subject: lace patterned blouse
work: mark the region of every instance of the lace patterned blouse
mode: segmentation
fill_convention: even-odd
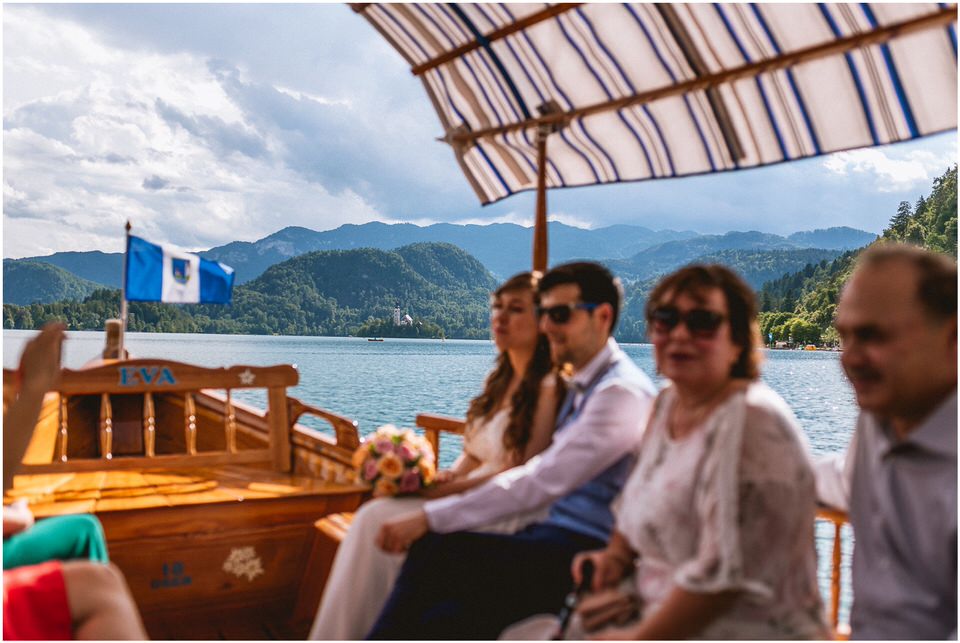
[[[698,636],[709,639],[744,639],[827,638],[829,634],[817,585],[814,537],[815,485],[804,436],[787,404],[765,384],[752,382],[745,390],[730,395],[699,428],[678,441],[670,437],[667,428],[668,414],[676,399],[672,386],[661,392],[640,450],[640,458],[617,503],[617,528],[637,554],[635,582],[644,615],[655,612],[674,586],[698,593],[740,592],[731,609],[709,624]]]

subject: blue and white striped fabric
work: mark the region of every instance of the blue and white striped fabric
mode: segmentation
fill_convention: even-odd
[[[468,180],[484,204],[537,186],[536,121],[540,107],[552,103],[564,116],[565,127],[548,137],[547,186],[553,188],[700,174],[760,166],[845,150],[907,140],[957,127],[956,4],[788,4],[774,3],[474,4],[353,4],[408,62],[425,87]]]
[[[230,304],[235,271],[232,268],[165,244],[154,244],[132,235],[128,237],[126,259],[126,300],[131,301],[145,301],[179,303],[205,303]]]

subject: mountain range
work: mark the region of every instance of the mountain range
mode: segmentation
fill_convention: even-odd
[[[532,229],[512,224],[469,225],[439,224],[425,226],[372,222],[360,225],[347,224],[335,229],[320,232],[298,227],[288,227],[255,242],[234,242],[199,253],[204,257],[225,263],[236,270],[238,285],[254,280],[271,266],[312,251],[357,249],[367,247],[387,250],[419,242],[441,242],[454,244],[476,258],[498,279],[529,268]],[[703,256],[730,250],[771,251],[810,248],[839,251],[863,246],[872,241],[876,235],[846,227],[795,233],[787,237],[757,232],[731,232],[724,235],[701,235],[691,231],[653,230],[639,226],[619,225],[590,230],[554,222],[549,224],[551,263],[587,258],[603,261],[626,279],[646,279]],[[58,272],[27,273],[17,269],[24,263],[44,263],[58,267],[81,279],[108,287],[119,288],[123,261],[122,253],[88,252],[58,252],[52,255],[4,261],[4,302],[17,304],[42,303],[79,297],[77,288],[57,288],[55,284],[65,280]]]

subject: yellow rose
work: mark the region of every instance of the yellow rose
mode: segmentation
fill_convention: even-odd
[[[398,491],[398,486],[393,480],[386,478],[380,478],[377,482],[374,488],[373,495],[376,497],[383,497],[396,495]]]
[[[419,465],[425,486],[432,483],[436,476],[436,470],[432,461],[425,459],[420,459]]]
[[[395,453],[387,453],[381,457],[378,463],[378,471],[384,476],[390,479],[397,479],[402,473],[404,468],[403,461]]]
[[[367,444],[361,444],[354,453],[352,457],[352,463],[355,468],[359,469],[363,464],[366,458],[369,453],[369,449]]]
[[[426,438],[421,436],[417,436],[415,443],[416,447],[422,452],[424,456],[427,456],[431,458],[434,456],[432,444]]]

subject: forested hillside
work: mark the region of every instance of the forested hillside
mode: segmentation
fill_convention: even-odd
[[[358,335],[375,327],[377,335],[478,338],[487,336],[488,297],[496,282],[477,260],[451,244],[412,244],[392,252],[370,249],[308,253],[271,267],[255,281],[235,288],[232,306],[158,304],[130,302],[129,329],[135,331],[308,335]],[[102,329],[105,319],[119,316],[119,291],[102,289],[95,292],[81,303],[65,302],[25,306],[4,305],[4,328],[35,328],[49,319],[65,320],[71,329]],[[415,321],[405,328],[377,322],[392,318],[396,304]]]
[[[761,331],[767,341],[791,341],[795,343],[815,343],[836,344],[838,339],[832,325],[840,291],[853,269],[859,251],[850,251],[830,262],[823,261],[807,266],[802,270],[765,284],[760,293],[761,317]],[[920,196],[915,205],[902,201],[877,243],[895,241],[911,243],[957,258],[957,165],[934,180],[929,196]]]
[[[839,253],[834,250],[799,249],[758,250],[722,250],[697,257],[693,260],[699,263],[719,263],[734,269],[755,289],[774,276],[790,270],[800,270],[814,262],[827,263]],[[637,280],[626,280],[624,308],[617,336],[619,340],[627,342],[646,342],[646,324],[644,314],[647,296],[661,276],[656,276]],[[686,261],[672,266],[672,270],[692,261]]]
[[[64,300],[81,301],[102,285],[78,277],[64,269],[48,263],[21,262],[4,260],[3,302],[24,305],[34,303],[47,303]]]

